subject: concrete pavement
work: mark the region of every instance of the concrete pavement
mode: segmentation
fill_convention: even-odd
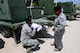
[[[69,21],[67,21],[66,31],[64,35],[62,40],[63,42],[63,49],[60,51],[54,51],[54,46],[50,45],[53,44],[54,40],[54,38],[50,38],[54,36],[53,34],[55,33],[53,32],[51,27],[48,32],[50,34],[49,38],[38,38],[43,41],[45,41],[43,43],[39,45],[40,47],[41,48],[37,51],[32,52],[35,53],[80,53],[80,18],[77,18],[77,20]],[[0,39],[1,39],[5,42],[4,47],[5,48],[0,49],[0,53],[27,53],[25,48],[23,48],[21,43],[16,45],[13,38],[4,38],[0,33]]]

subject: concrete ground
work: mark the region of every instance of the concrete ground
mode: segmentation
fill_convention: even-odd
[[[54,34],[53,36],[54,32],[53,33],[52,28],[50,28],[48,32],[50,34],[48,35],[49,37],[42,38],[38,38],[43,42],[39,45],[40,49],[39,50],[32,52],[35,53],[80,53],[80,27],[79,29],[80,25],[80,18],[77,18],[77,20],[69,21],[67,21],[66,31],[64,35],[62,40],[63,42],[64,47],[63,48],[61,51],[54,51],[54,46],[52,46],[52,45],[54,41],[54,37],[53,39]],[[0,48],[2,44],[3,47],[4,45],[4,47],[0,49],[0,53],[27,53],[25,48],[23,48],[21,43],[20,43],[16,45],[13,38],[4,38],[0,33],[0,42],[6,43],[3,45],[4,44],[0,43]]]

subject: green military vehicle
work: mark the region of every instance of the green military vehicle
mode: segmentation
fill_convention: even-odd
[[[26,9],[24,0],[0,0],[0,31],[4,37],[10,37],[10,36],[14,37],[14,38],[17,44],[19,41],[20,43],[19,39],[20,39],[18,35],[20,35],[20,32],[21,26],[24,22],[25,24],[26,16],[27,16],[26,13]]]
[[[8,37],[12,36],[15,40],[16,43],[20,42],[20,34],[22,25],[24,24],[27,17],[28,16],[32,16],[32,22],[41,23],[42,23],[44,24],[42,25],[47,24],[48,26],[53,22],[49,20],[48,21],[46,17],[50,16],[51,18],[53,15],[53,3],[54,5],[53,0],[0,0],[0,31],[4,37]]]
[[[74,2],[61,2],[63,3],[59,2],[56,4],[60,6],[63,8],[63,11],[66,15],[68,20],[69,19],[72,20],[70,19],[75,19],[77,14],[76,11],[75,6],[76,5],[72,3]]]

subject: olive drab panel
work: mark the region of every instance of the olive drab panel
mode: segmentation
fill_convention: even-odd
[[[53,10],[54,4],[54,0],[39,0],[39,5],[43,7],[44,11],[44,14],[48,15],[52,15],[54,11]]]
[[[74,5],[73,7],[73,2],[66,2],[60,3],[60,2],[57,4],[63,8],[63,12],[66,13],[73,13],[73,9]]]
[[[25,0],[0,0],[0,20],[2,20],[9,21],[13,23],[18,22],[25,20],[27,15],[26,12]]]
[[[9,21],[11,20],[9,9],[8,2],[7,0],[0,0],[0,20],[4,20]]]
[[[32,5],[31,12],[30,9],[31,8],[27,8],[28,15],[30,15],[34,17],[32,18],[37,18],[42,17],[48,15],[53,15],[54,11],[53,12],[54,1],[52,0],[33,0]],[[27,0],[26,5],[28,7],[30,6],[31,1],[29,0]],[[32,11],[32,15],[31,15],[30,11],[31,13]]]

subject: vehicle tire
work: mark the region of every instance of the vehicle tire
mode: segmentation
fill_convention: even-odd
[[[0,31],[4,37],[9,38],[11,35],[11,29],[10,29],[6,27],[0,27]]]

